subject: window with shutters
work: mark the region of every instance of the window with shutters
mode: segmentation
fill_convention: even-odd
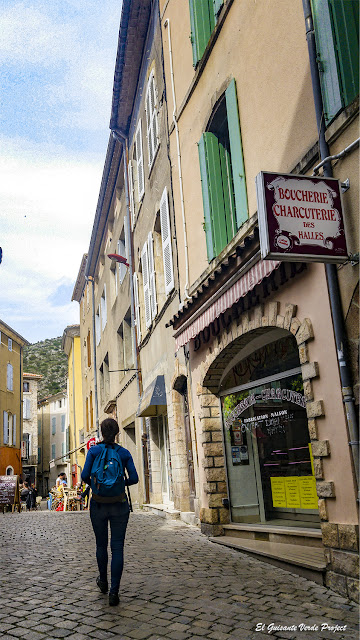
[[[103,292],[102,293],[100,302],[101,304],[101,328],[103,332],[107,323],[107,310],[106,289],[106,285],[104,284]]]
[[[208,123],[207,127],[200,140],[198,146],[204,210],[204,229],[206,237],[207,253],[209,262],[221,252],[234,236],[237,231],[248,218],[247,193],[237,101],[235,81],[232,80],[225,93],[219,100],[214,109]]]
[[[9,443],[9,426],[8,413],[5,411],[3,411],[3,441],[4,445],[8,445]]]
[[[359,93],[359,0],[311,0],[317,51],[317,55],[324,109],[324,116],[326,124],[330,123],[340,111],[354,100]]]
[[[157,94],[155,82],[155,75],[153,70],[150,75],[146,92],[145,106],[147,130],[148,156],[149,170],[152,167],[159,144],[158,133],[157,110]]]
[[[124,224],[117,245],[117,254],[125,258],[128,263],[128,254],[127,241],[128,235],[127,231],[128,223],[126,215],[124,218]],[[118,269],[119,283],[122,284],[126,275],[127,271],[127,266],[123,263],[118,263]]]
[[[135,142],[134,153],[136,162],[137,172],[137,189],[138,201],[140,202],[144,194],[145,190],[144,167],[143,149],[142,138],[142,126],[141,119],[139,119],[135,137]]]
[[[8,363],[7,366],[7,390],[9,391],[13,391],[13,367],[11,363]]]
[[[64,432],[65,432],[65,424],[66,418],[65,414],[62,414],[61,417],[61,431]]]
[[[52,435],[55,435],[56,433],[56,417],[52,417],[51,424],[52,422]]]
[[[96,345],[98,346],[100,342],[101,337],[100,324],[100,309],[99,306],[95,315],[95,327],[96,341]]]
[[[137,340],[137,344],[140,344],[141,340],[141,327],[140,314],[139,291],[139,279],[138,274],[134,271],[133,278],[134,304],[135,308],[135,323]]]
[[[17,433],[16,428],[16,417],[15,413],[12,417],[12,442],[13,446],[16,446]]]
[[[28,382],[23,382],[23,392],[29,393],[30,391],[30,383]]]
[[[26,397],[24,397],[23,400],[23,418],[26,420],[30,420],[31,418],[31,403],[30,398]]]
[[[144,308],[145,316],[145,323],[147,328],[149,327],[156,316],[157,312],[156,278],[154,254],[154,247],[153,234],[150,232],[141,252],[141,259],[143,282]]]
[[[56,445],[54,444],[52,444],[52,459],[55,459],[56,455]]]
[[[169,206],[167,187],[165,187],[160,202],[160,220],[161,232],[162,248],[164,272],[165,295],[169,295],[174,288],[175,285],[174,280],[173,259],[172,250],[172,239],[170,219]]]
[[[135,222],[135,193],[134,176],[133,161],[130,160],[128,164],[128,178],[129,198],[130,220],[131,226],[131,230],[133,230]],[[136,147],[136,142],[135,145]]]
[[[191,40],[193,52],[193,63],[195,67],[203,55],[218,18],[218,15],[223,4],[223,0],[189,0],[191,31]]]

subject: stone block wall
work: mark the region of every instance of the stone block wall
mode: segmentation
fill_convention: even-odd
[[[229,522],[229,511],[223,506],[223,499],[228,497],[227,490],[221,421],[219,414],[219,400],[215,394],[224,370],[228,363],[248,339],[248,332],[260,333],[270,327],[278,327],[290,331],[294,336],[298,345],[300,362],[302,369],[303,383],[309,432],[312,449],[319,509],[327,560],[326,584],[334,590],[353,599],[359,598],[358,563],[359,559],[358,532],[353,525],[344,525],[329,522],[327,502],[336,498],[336,487],[330,478],[324,478],[323,460],[332,454],[329,440],[319,440],[318,429],[318,422],[325,414],[324,400],[314,397],[313,382],[320,374],[318,363],[309,361],[308,342],[314,338],[312,323],[308,317],[302,320],[296,317],[297,309],[296,305],[286,304],[282,310],[280,302],[271,302],[266,305],[261,304],[249,311],[238,314],[221,334],[213,342],[207,352],[203,365],[203,379],[197,390],[199,402],[201,408],[199,417],[202,429],[202,440],[204,456],[203,463],[206,477],[205,492],[208,497],[208,506],[200,510],[201,529],[205,534],[214,536],[223,534],[223,525]]]

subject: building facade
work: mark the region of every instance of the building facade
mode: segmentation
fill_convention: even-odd
[[[62,341],[62,348],[68,357],[68,369],[67,392],[68,401],[67,410],[67,427],[69,430],[69,444],[68,457],[70,458],[71,474],[71,480],[69,477],[69,484],[74,487],[80,480],[81,472],[83,468],[85,460],[85,430],[83,416],[83,404],[82,381],[80,332],[80,325],[70,325],[64,331]]]
[[[201,2],[190,0],[185,12],[181,3],[160,1],[160,9],[166,83],[168,104],[175,218],[176,227],[185,229],[177,235],[180,288],[185,302],[171,320],[177,353],[184,353],[192,392],[199,459],[197,482],[202,530],[209,535],[242,536],[241,549],[256,552],[256,538],[279,543],[281,532],[290,544],[301,543],[308,558],[303,567],[314,565],[311,549],[319,543],[319,571],[325,571],[327,584],[347,597],[358,598],[357,436],[353,418],[344,407],[344,395],[353,396],[340,377],[339,350],[334,338],[335,314],[331,289],[335,279],[339,284],[338,300],[348,331],[347,369],[352,371],[354,390],[358,389],[357,349],[358,235],[358,2],[312,2],[323,103],[319,129],[325,122],[325,132],[317,134],[318,95],[313,94],[311,61],[306,40],[311,8],[305,1],[306,17],[301,2],[255,3],[249,1]],[[348,252],[354,257],[338,270],[316,263],[261,261],[255,180],[260,171],[311,176],[320,159],[318,136],[326,141],[331,157],[347,149],[332,165],[333,175],[343,182],[348,178],[351,186],[343,195]],[[352,398],[347,405],[355,415]],[[270,547],[262,553],[271,557]]]
[[[21,452],[21,435],[23,392],[23,347],[29,344],[26,340],[4,322],[0,321],[0,414],[2,427],[0,433],[0,475],[22,475]]]
[[[68,453],[70,450],[70,434],[68,426],[69,422],[68,415],[68,399],[66,390],[58,393],[41,400],[38,405],[38,422],[44,449],[42,459],[43,492],[53,487],[59,474],[65,471],[68,481],[68,485],[71,484],[71,471],[70,460]],[[47,452],[48,458],[45,458]]]
[[[37,374],[23,372],[23,413],[21,449],[21,454],[23,471],[23,475],[29,482],[35,483],[38,488],[37,468],[41,461],[42,450],[41,441],[39,438],[38,419],[38,383],[44,376]]]

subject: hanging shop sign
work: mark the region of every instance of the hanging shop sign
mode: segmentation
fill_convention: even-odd
[[[344,263],[348,258],[344,226],[341,185],[338,179],[313,177],[265,172],[260,172],[256,177],[256,184],[260,238],[261,258],[269,260]]]

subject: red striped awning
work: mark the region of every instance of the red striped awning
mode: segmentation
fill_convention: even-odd
[[[184,329],[179,331],[175,337],[176,351],[187,343],[201,332],[206,327],[234,304],[242,297],[243,297],[280,265],[280,261],[270,260],[260,260],[232,285],[209,306],[189,325]]]

